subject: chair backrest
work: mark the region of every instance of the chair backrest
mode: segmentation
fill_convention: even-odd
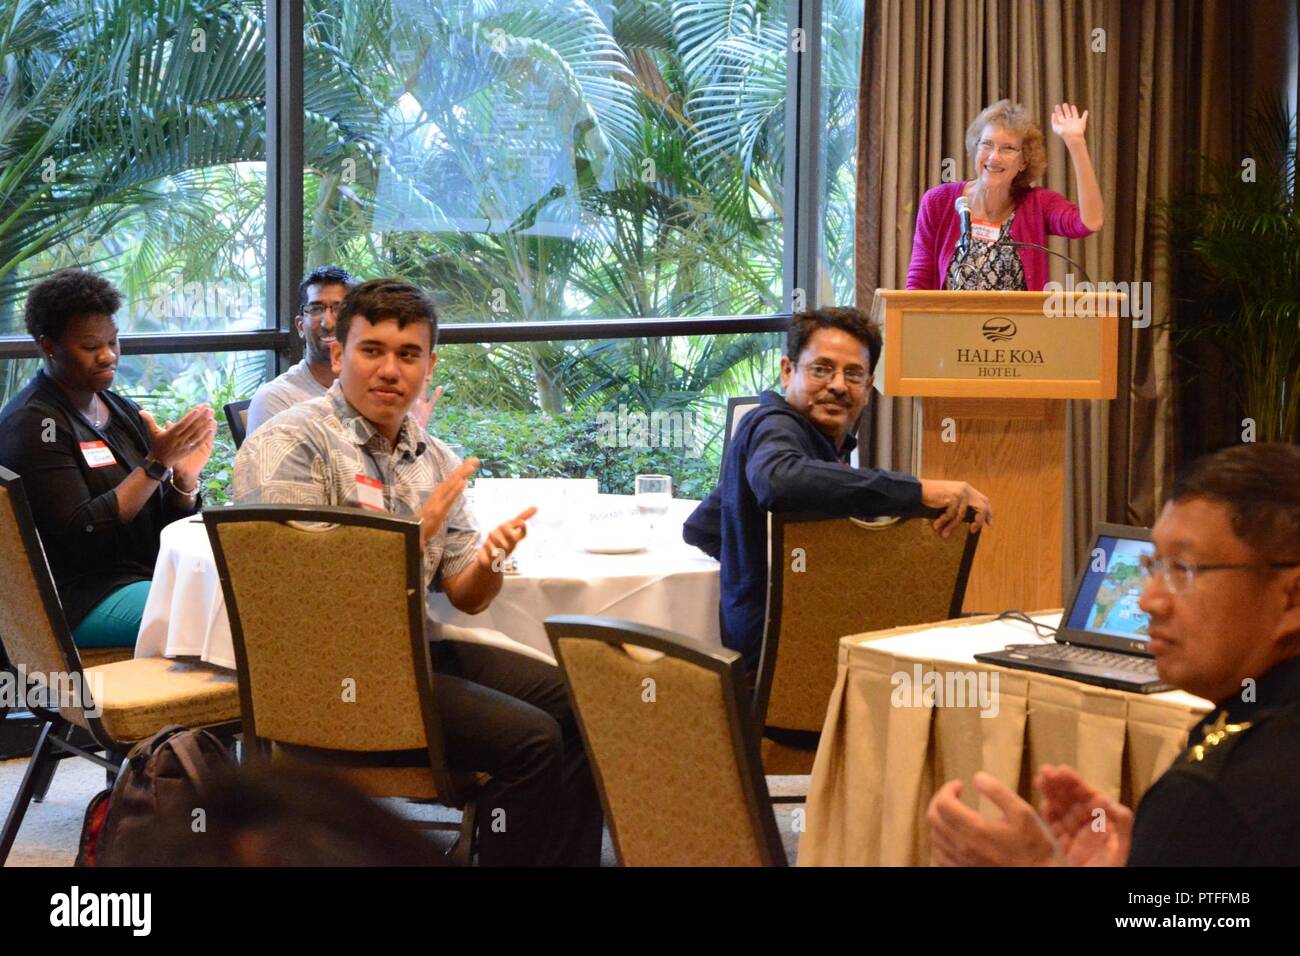
[[[821,731],[837,674],[838,644],[840,637],[901,626],[948,620],[960,616],[978,537],[965,522],[946,539],[935,532],[930,518],[890,518],[871,522],[819,515],[772,514],[771,518],[767,623],[755,702],[758,725],[801,731]]]
[[[580,616],[554,616],[544,622],[557,662],[561,667],[596,780],[616,852],[622,865],[687,866],[785,865],[785,857],[769,800],[743,680],[741,657],[733,651],[708,649],[672,632],[612,619]]]
[[[719,480],[721,479],[722,469],[725,465],[727,453],[738,424],[747,413],[758,407],[760,401],[759,396],[746,396],[744,397],[733,397],[728,399],[722,454],[719,470]]]
[[[419,521],[355,509],[317,506],[249,505],[213,509],[203,513],[228,611],[239,678],[244,734],[259,749],[270,743],[319,751],[384,752],[427,750],[439,794],[455,792],[445,768],[441,724],[433,699],[433,679],[425,628]]]
[[[10,470],[0,467],[0,572],[0,642],[12,667],[21,669],[33,678],[37,675],[60,695],[60,707],[51,706],[48,711],[95,710],[90,691],[81,674],[81,665],[31,512],[21,478]],[[67,693],[79,687],[80,695]]]
[[[229,403],[224,406],[224,412],[237,450],[241,446],[246,437],[247,431],[248,411],[251,401],[249,399]]]

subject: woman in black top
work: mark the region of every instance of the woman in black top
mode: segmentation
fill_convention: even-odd
[[[165,429],[134,403],[109,391],[120,354],[114,317],[122,298],[112,284],[89,272],[69,268],[34,285],[26,302],[26,327],[43,352],[46,367],[0,411],[0,464],[19,474],[23,482],[69,626],[78,646],[129,647],[135,643],[164,524],[199,511],[198,478],[211,453],[216,426],[210,406],[199,406]]]

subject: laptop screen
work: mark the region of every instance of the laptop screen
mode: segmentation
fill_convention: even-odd
[[[1063,623],[1061,638],[1070,642],[1143,653],[1149,640],[1147,632],[1149,616],[1138,607],[1143,585],[1139,564],[1140,556],[1155,551],[1147,529],[1110,525],[1098,527],[1085,567],[1081,573],[1072,604]]]

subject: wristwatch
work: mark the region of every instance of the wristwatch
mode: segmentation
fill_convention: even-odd
[[[146,459],[143,470],[150,479],[158,482],[162,482],[168,479],[171,475],[172,469],[160,462],[152,459]]]

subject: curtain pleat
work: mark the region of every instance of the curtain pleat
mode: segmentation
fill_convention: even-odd
[[[1159,231],[1155,205],[1200,184],[1194,154],[1229,155],[1243,137],[1252,91],[1273,81],[1244,69],[1253,36],[1248,10],[1227,0],[866,0],[859,101],[856,266],[856,301],[866,306],[876,287],[901,288],[905,282],[917,205],[925,190],[947,178],[970,178],[964,142],[965,127],[982,108],[1003,96],[1025,104],[1036,117],[1048,142],[1047,187],[1078,201],[1078,189],[1064,144],[1050,130],[1050,111],[1057,102],[1073,102],[1089,110],[1088,143],[1106,202],[1106,226],[1085,240],[1051,239],[1050,246],[1081,262],[1094,281],[1150,281],[1149,327],[1135,328],[1121,319],[1118,394],[1113,402],[1071,401],[1067,415],[1065,581],[1070,580],[1097,520],[1150,525],[1171,484],[1176,454],[1175,379],[1170,334],[1174,306],[1170,252]],[[919,410],[914,400],[876,397],[862,437],[871,463],[909,471],[917,466]],[[1063,282],[1066,266],[1053,259],[1051,277]]]

